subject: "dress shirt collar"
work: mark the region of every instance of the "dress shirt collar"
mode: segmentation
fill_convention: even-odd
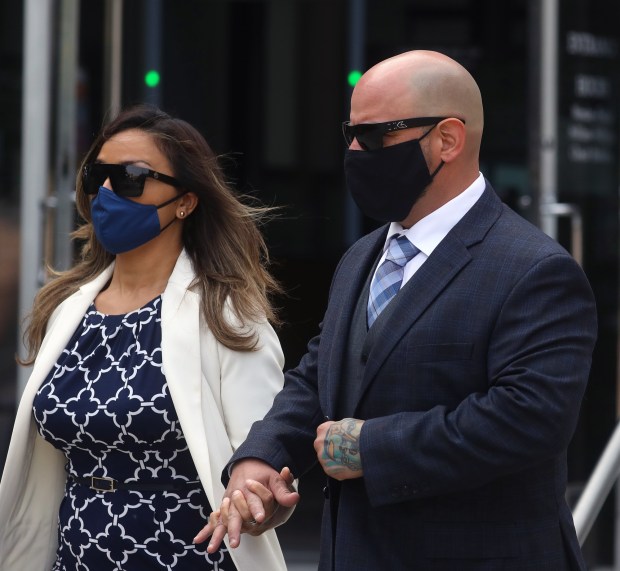
[[[399,222],[391,222],[384,248],[384,252],[387,248],[390,239],[394,234],[404,235],[427,257],[478,200],[486,188],[486,183],[481,172],[476,180],[466,189],[454,198],[436,210],[432,212],[408,229],[404,229]]]

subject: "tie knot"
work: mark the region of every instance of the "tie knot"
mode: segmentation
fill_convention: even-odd
[[[397,237],[393,237],[390,242],[388,249],[387,258],[397,264],[397,265],[402,267],[406,265],[408,261],[412,259],[420,251],[406,238],[408,237],[402,235]]]

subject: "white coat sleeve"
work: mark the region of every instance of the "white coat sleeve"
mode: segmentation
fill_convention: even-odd
[[[269,410],[276,395],[283,387],[283,375],[284,357],[278,337],[270,324],[266,321],[251,324],[250,328],[257,336],[258,343],[255,350],[244,352],[231,350],[219,344],[221,384],[221,402],[226,427],[231,445],[235,449],[244,441],[253,423],[263,418]]]

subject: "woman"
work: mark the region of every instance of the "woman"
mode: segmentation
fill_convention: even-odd
[[[274,532],[251,538],[231,554],[224,548],[211,555],[191,540],[223,497],[220,473],[253,422],[265,414],[282,385],[283,358],[279,342],[268,321],[275,319],[267,297],[279,288],[265,268],[266,249],[257,225],[264,211],[240,203],[226,186],[217,159],[202,136],[190,125],[147,105],[126,110],[102,130],[84,160],[77,181],[77,212],[86,222],[75,234],[84,241],[80,263],[47,284],[37,295],[27,333],[30,354],[25,364],[35,363],[17,415],[0,489],[0,571],[206,570],[286,569]]]

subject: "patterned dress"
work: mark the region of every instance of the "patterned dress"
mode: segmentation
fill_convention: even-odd
[[[53,571],[149,571],[153,570],[214,571],[234,571],[234,566],[225,548],[212,555],[206,553],[206,543],[196,547],[191,540],[205,524],[211,509],[203,491],[168,390],[161,359],[160,296],[143,307],[124,315],[103,315],[92,304],[82,322],[37,393],[33,407],[35,421],[42,436],[66,455],[68,477],[64,497],[59,510],[59,545]],[[88,476],[109,477],[125,483],[127,488],[111,492],[98,492],[74,479]],[[142,484],[190,483],[180,489],[141,491],[131,490],[131,482]]]

